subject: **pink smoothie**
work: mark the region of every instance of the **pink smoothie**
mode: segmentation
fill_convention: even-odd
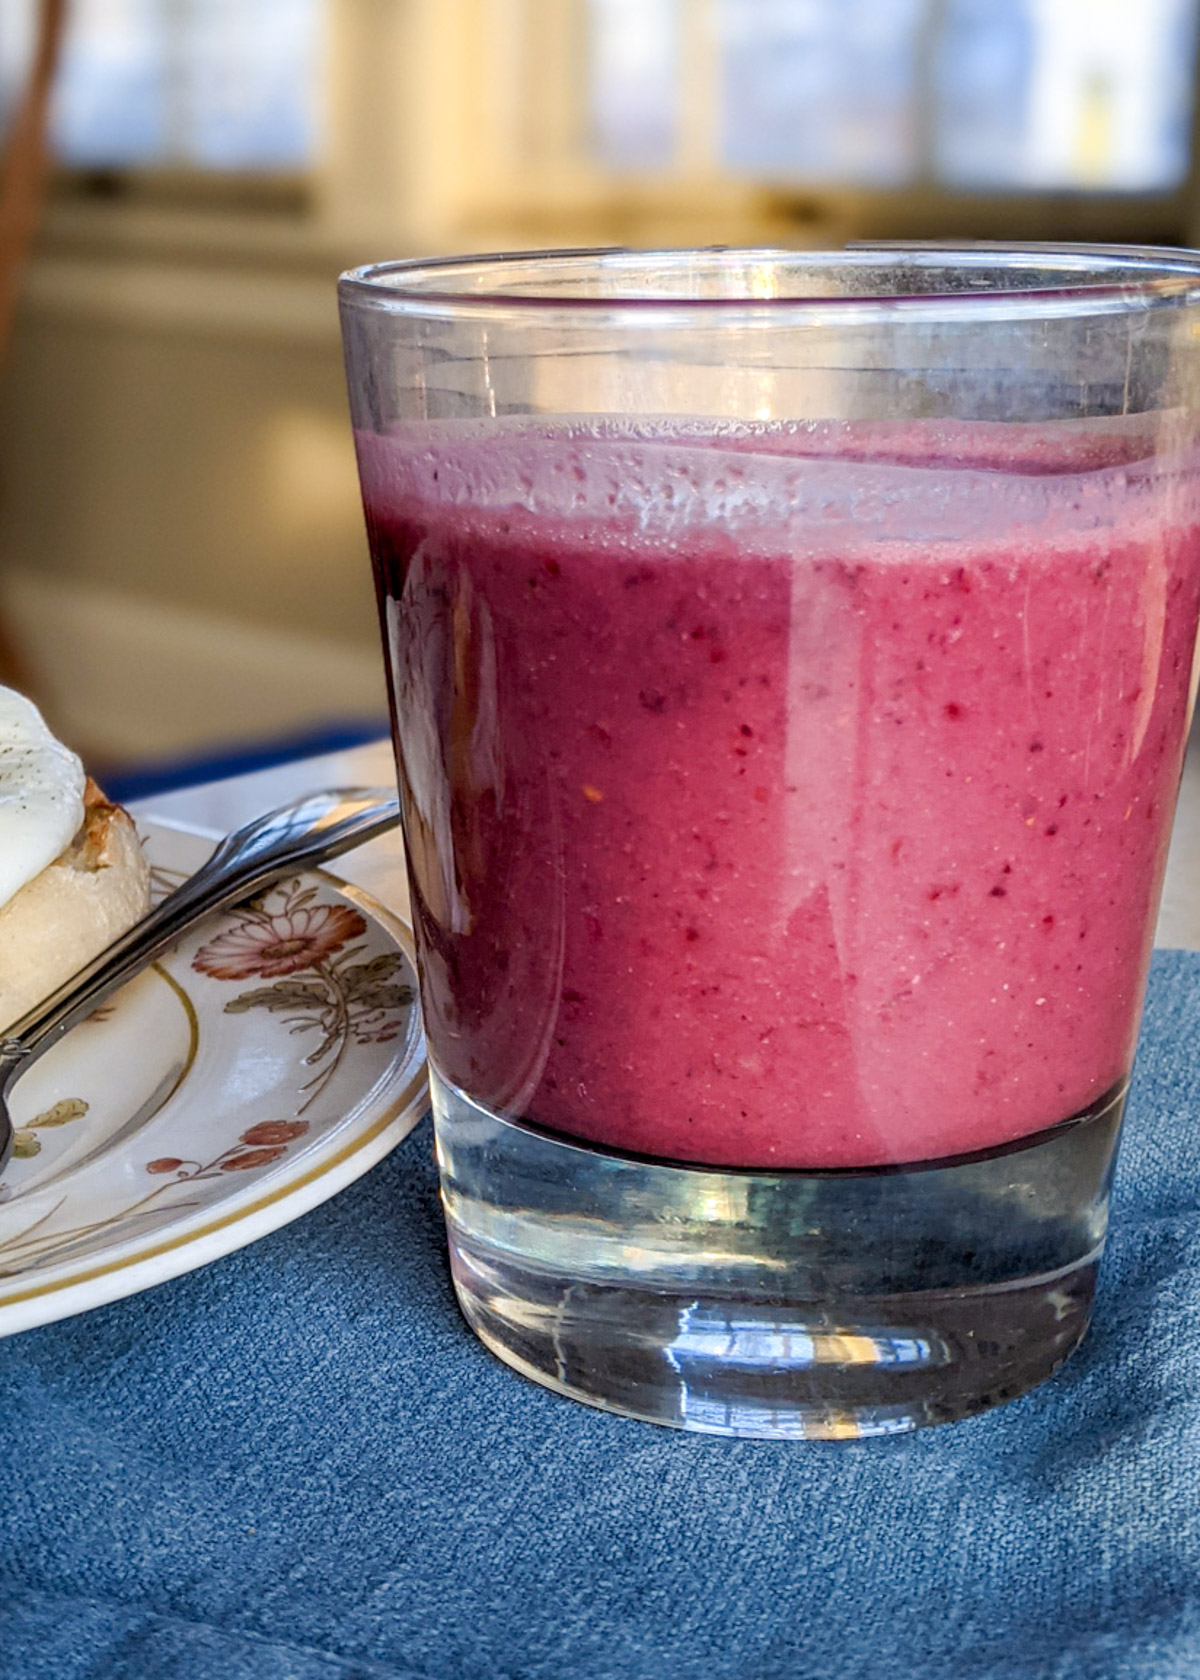
[[[931,424],[748,429],[674,423],[671,430],[415,423],[357,441],[390,661],[428,1041],[439,1072],[479,1102],[561,1133],[655,1156],[720,1165],[843,1167],[922,1160],[1001,1145],[1079,1113],[1128,1075],[1181,759],[1200,592],[1200,495],[1196,452],[1184,437],[1151,462],[1149,422],[1035,427]]]

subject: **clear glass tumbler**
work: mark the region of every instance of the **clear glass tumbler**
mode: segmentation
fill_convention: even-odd
[[[1200,587],[1200,256],[1151,250],[981,247],[543,254],[376,265],[343,277],[341,305],[360,471],[385,639],[451,1264],[463,1313],[489,1348],[528,1377],[590,1404],[685,1428],[772,1437],[856,1436],[958,1418],[1020,1393],[1053,1372],[1083,1336],[1091,1306],[1191,700]]]

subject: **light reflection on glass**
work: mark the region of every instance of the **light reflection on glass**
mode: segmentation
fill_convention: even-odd
[[[946,1352],[925,1338],[895,1332],[883,1327],[870,1334],[805,1329],[784,1321],[772,1326],[758,1318],[746,1321],[718,1316],[713,1310],[691,1307],[680,1312],[678,1332],[668,1345],[666,1356],[674,1368],[686,1377],[690,1368],[718,1361],[724,1366],[735,1365],[777,1370],[835,1364],[901,1366],[919,1368],[942,1363]]]

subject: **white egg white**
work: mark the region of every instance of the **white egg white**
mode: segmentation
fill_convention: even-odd
[[[0,685],[0,908],[61,854],[71,842],[83,822],[86,775],[79,759],[52,736],[36,707],[22,695]]]

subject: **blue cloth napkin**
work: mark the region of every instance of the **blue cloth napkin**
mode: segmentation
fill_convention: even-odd
[[[0,1674],[23,1680],[615,1680],[1147,1680],[1200,1676],[1200,1057],[1200,956],[1174,952],[1157,955],[1097,1317],[1085,1346],[1047,1386],[982,1418],[910,1436],[856,1443],[773,1444],[680,1434],[595,1413],[529,1385],[491,1359],[459,1320],[447,1276],[427,1124],[366,1180],[288,1229],[209,1268],[122,1303],[0,1343],[5,1439],[0,1466]]]

